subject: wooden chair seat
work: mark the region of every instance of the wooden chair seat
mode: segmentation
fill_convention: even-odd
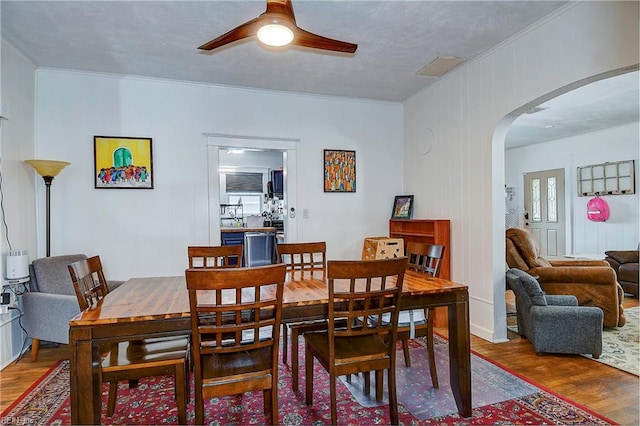
[[[148,367],[152,363],[159,365],[167,364],[167,362],[174,363],[176,358],[185,356],[185,349],[189,343],[189,339],[185,337],[180,338],[163,340],[147,340],[127,342],[119,342],[117,351],[112,350],[103,357],[103,371],[108,371],[117,369],[126,370],[128,366],[136,369],[140,363],[147,363]],[[117,366],[113,369],[111,364],[115,362]]]
[[[219,396],[233,394],[229,389],[225,389],[225,384],[230,383],[229,376],[235,376],[234,380],[242,382],[243,380],[252,381],[257,381],[256,385],[259,389],[270,386],[272,365],[270,360],[271,356],[269,347],[264,347],[251,352],[234,352],[225,354],[213,355],[202,355],[203,381],[203,386],[211,387],[210,396]],[[233,383],[234,389],[238,385]]]
[[[335,342],[335,357],[336,373],[340,367],[350,370],[348,365],[356,363],[388,359],[388,345],[376,335],[368,335],[359,337],[337,338]],[[322,359],[328,359],[329,355],[328,331],[309,333],[307,340],[311,346],[317,349],[316,353],[320,355]],[[346,371],[343,374],[357,373],[363,370],[358,366],[354,371]]]

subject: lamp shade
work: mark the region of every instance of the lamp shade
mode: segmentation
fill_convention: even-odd
[[[49,176],[54,177],[58,175],[62,169],[70,164],[69,162],[50,160],[25,160],[25,163],[29,164],[37,171],[39,175],[43,176]]]

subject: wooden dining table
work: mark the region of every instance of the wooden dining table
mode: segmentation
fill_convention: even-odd
[[[102,344],[155,337],[188,334],[191,329],[188,293],[184,276],[133,278],[124,283],[96,304],[72,319],[69,324],[71,424],[100,424],[102,399],[100,385],[100,357],[99,348]],[[445,306],[448,310],[449,368],[451,388],[459,413],[463,417],[471,417],[471,363],[469,317],[468,287],[451,281],[431,277],[408,270],[405,275],[400,305],[402,309],[429,308]],[[287,273],[284,287],[282,317],[286,321],[326,318],[328,314],[328,298],[327,279],[322,271],[293,271]]]

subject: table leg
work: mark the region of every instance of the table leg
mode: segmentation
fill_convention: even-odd
[[[449,357],[450,359],[450,379],[453,395],[457,405],[459,414],[463,417],[468,418],[472,416],[471,379],[471,360],[468,295],[464,299],[448,306]]]
[[[70,390],[71,424],[100,424],[101,400],[99,369],[100,356],[97,345],[93,345],[91,338],[91,329],[71,327],[69,333],[70,359]]]

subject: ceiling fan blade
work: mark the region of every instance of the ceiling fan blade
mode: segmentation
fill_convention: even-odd
[[[342,41],[341,41],[314,34],[300,28],[296,27],[294,39],[291,44],[304,47],[341,52],[354,53],[359,45]]]
[[[274,15],[283,15],[290,18],[295,24],[295,18],[292,4],[290,0],[267,0],[267,4],[265,14]]]
[[[255,18],[247,22],[216,38],[202,45],[198,49],[209,51],[230,43],[250,37],[255,35],[257,30],[256,25],[259,19]]]

